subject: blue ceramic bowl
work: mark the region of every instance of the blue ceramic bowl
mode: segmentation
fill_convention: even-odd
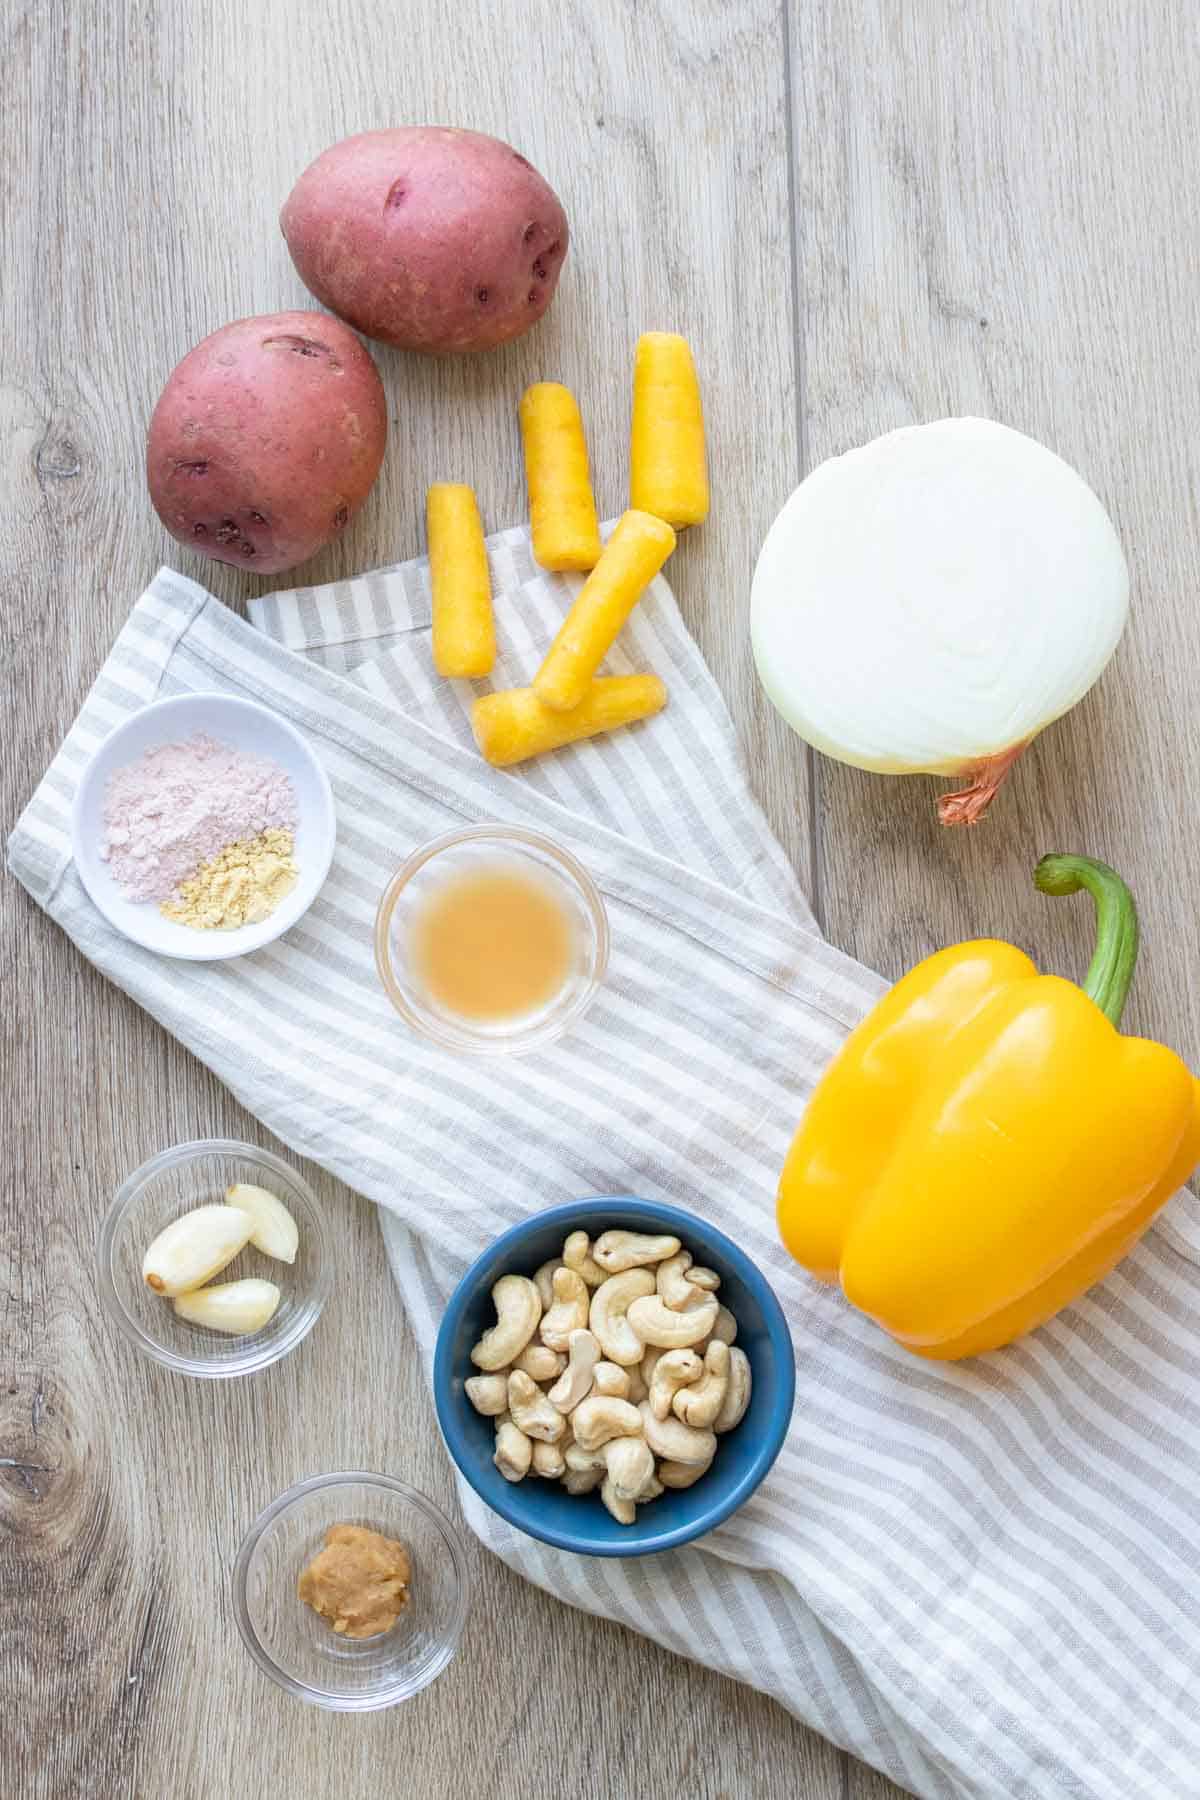
[[[781,1308],[763,1274],[735,1243],[700,1217],[671,1206],[625,1196],[589,1198],[551,1208],[503,1233],[471,1266],[450,1299],[439,1333],[434,1361],[434,1396],[439,1423],[450,1454],[471,1486],[492,1509],[523,1532],[563,1550],[598,1556],[642,1555],[677,1547],[713,1529],[740,1507],[765,1477],[782,1445],[792,1413],[795,1377],[792,1343]],[[532,1274],[541,1264],[560,1254],[564,1239],[572,1230],[583,1229],[593,1238],[610,1227],[677,1235],[699,1264],[713,1268],[721,1278],[720,1297],[739,1323],[737,1341],[752,1365],[752,1395],[748,1412],[737,1429],[721,1437],[711,1470],[689,1490],[670,1490],[639,1510],[635,1525],[622,1527],[606,1511],[597,1492],[573,1497],[558,1483],[530,1476],[517,1485],[508,1483],[493,1465],[494,1424],[474,1411],[464,1392],[464,1381],[474,1372],[469,1351],[496,1318],[489,1292],[503,1273]]]

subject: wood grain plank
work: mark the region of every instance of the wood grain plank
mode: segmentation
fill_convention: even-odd
[[[804,756],[757,697],[741,610],[755,545],[796,475],[782,35],[775,0],[604,0],[569,10],[542,0],[395,8],[377,0],[81,6],[55,0],[6,15],[0,231],[8,277],[0,286],[5,355],[0,373],[3,819],[10,823],[65,730],[132,599],[163,559],[237,603],[259,585],[181,553],[161,532],[143,493],[144,424],[167,370],[193,341],[228,318],[305,303],[274,219],[299,168],[345,132],[396,121],[463,121],[516,140],[565,195],[576,237],[558,301],[536,336],[482,361],[436,362],[379,352],[393,423],[388,462],[373,500],[342,542],[306,572],[314,581],[416,552],[427,480],[471,478],[493,525],[522,515],[515,400],[529,378],[557,375],[581,394],[605,509],[624,502],[630,347],[640,328],[675,325],[698,343],[712,427],[716,514],[675,563],[679,598],[742,724],[756,770],[775,770],[782,832],[802,869],[807,852]],[[96,1226],[118,1179],[153,1150],[195,1135],[264,1136],[213,1079],[97,976],[7,880],[3,886],[5,1190],[0,1212],[4,1304],[0,1373],[0,1613],[7,1685],[0,1753],[7,1793],[57,1800],[257,1793],[281,1787],[303,1800],[388,1786],[432,1800],[561,1790],[616,1797],[637,1791],[822,1799],[853,1791],[846,1760],[764,1700],[542,1596],[473,1547],[476,1602],[461,1656],[437,1686],[397,1714],[339,1719],[289,1702],[251,1669],[236,1639],[226,1590],[235,1545],[253,1513],[300,1474],[351,1464],[393,1469],[454,1510],[452,1484],[370,1207],[310,1168],[336,1227],[342,1281],[313,1339],[285,1365],[245,1385],[186,1383],[136,1361],[103,1325],[90,1276]],[[751,429],[746,396],[770,396]]]

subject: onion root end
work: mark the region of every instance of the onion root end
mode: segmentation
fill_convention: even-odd
[[[1027,740],[981,761],[967,769],[968,783],[962,789],[940,796],[937,808],[939,821],[944,827],[974,826],[984,818],[997,794],[1017,760],[1028,746]]]

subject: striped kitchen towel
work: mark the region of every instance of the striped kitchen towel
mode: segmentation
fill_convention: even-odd
[[[502,774],[474,754],[466,720],[472,689],[432,675],[426,569],[417,563],[253,602],[249,625],[185,578],[164,570],[139,601],[8,847],[12,869],[85,954],[207,1063],[280,1138],[379,1203],[389,1253],[428,1366],[441,1307],[470,1258],[514,1220],[549,1203],[592,1192],[631,1191],[688,1205],[736,1235],[769,1274],[792,1325],[798,1365],[796,1410],[783,1455],[753,1500],[699,1545],[653,1559],[574,1559],[518,1535],[460,1487],[469,1524],[510,1565],[551,1592],[764,1690],[806,1722],[923,1796],[966,1795],[1006,1800],[1163,1800],[1200,1792],[1200,1499],[1200,1283],[1190,1202],[1182,1198],[1105,1285],[1024,1343],[960,1367],[911,1358],[785,1257],[773,1229],[774,1183],[803,1100],[845,1034],[882,990],[877,977],[826,945],[747,788],[723,703],[661,578],[637,612],[609,666],[661,672],[672,702],[654,721]],[[204,965],[162,960],[119,937],[90,905],[69,856],[69,805],[80,771],[107,731],[145,701],[212,688],[263,699],[308,735],[333,781],[340,826],[334,868],[317,904],[285,938],[250,958]],[[614,935],[608,982],[587,1018],[552,1050],[513,1064],[453,1060],[402,1029],[378,986],[370,948],[375,901],[387,877],[416,843],[463,823],[493,819],[541,828],[571,848],[604,890]],[[528,679],[565,608],[573,582],[536,572],[521,532],[492,541],[503,686]],[[257,1022],[253,1048],[233,1023],[251,1011]]]

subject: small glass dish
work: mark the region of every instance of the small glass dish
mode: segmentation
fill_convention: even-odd
[[[98,1246],[100,1297],[110,1319],[138,1349],[166,1367],[200,1378],[223,1379],[253,1373],[282,1359],[308,1335],[324,1307],[331,1286],[332,1266],[326,1230],[315,1196],[300,1175],[272,1152],[233,1140],[198,1140],[167,1149],[140,1166],[123,1182],[102,1225]],[[279,1307],[264,1328],[244,1337],[232,1337],[185,1322],[176,1315],[171,1301],[149,1290],[141,1270],[146,1249],[167,1224],[197,1206],[223,1202],[226,1188],[237,1181],[261,1186],[276,1194],[295,1219],[299,1238],[296,1260],[290,1266],[247,1245],[213,1283],[253,1276],[273,1281],[282,1291]]]
[[[435,839],[414,852],[389,882],[380,900],[375,927],[375,957],[380,978],[393,1005],[409,1025],[443,1047],[460,1052],[493,1055],[525,1053],[554,1041],[578,1021],[594,999],[606,971],[609,949],[608,921],[602,897],[585,868],[569,853],[539,833],[518,826],[486,825],[460,829]],[[502,863],[527,867],[554,890],[574,923],[575,959],[564,984],[547,1002],[531,1012],[495,1019],[468,1019],[439,1007],[424,990],[413,969],[409,952],[409,935],[414,915],[435,887],[449,877]]]
[[[252,1524],[239,1550],[233,1573],[233,1604],[239,1631],[252,1658],[283,1690],[312,1704],[347,1713],[379,1710],[411,1698],[445,1670],[457,1650],[469,1608],[469,1576],[463,1543],[456,1529],[432,1501],[396,1478],[364,1471],[335,1472],[300,1481],[271,1503]],[[298,1580],[304,1568],[324,1545],[326,1530],[338,1523],[359,1524],[400,1542],[411,1556],[412,1576],[408,1601],[392,1628],[369,1639],[351,1639],[339,1634],[298,1596]]]

